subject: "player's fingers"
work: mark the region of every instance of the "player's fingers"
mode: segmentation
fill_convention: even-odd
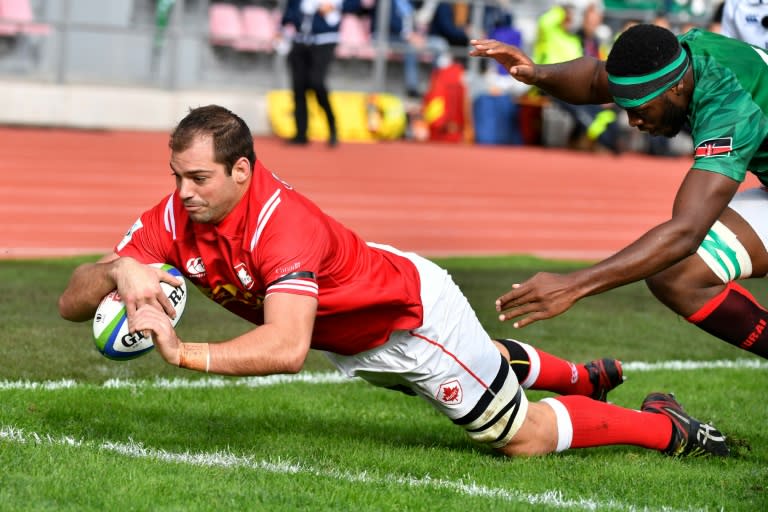
[[[140,331],[145,332],[149,331],[153,333],[155,338],[159,335],[163,336],[168,334],[171,325],[169,320],[166,315],[157,308],[147,304],[139,308],[135,314],[133,319],[129,321],[129,329],[133,332]]]
[[[512,326],[515,328],[522,328],[527,326],[533,323],[542,318],[538,318],[537,315],[530,315],[514,322],[513,322]]]
[[[497,311],[502,311],[522,304],[526,301],[524,299],[528,292],[527,288],[523,288],[521,284],[515,283],[510,291],[496,299],[496,307]]]
[[[472,40],[471,43],[474,48],[471,52],[471,55],[483,56],[487,54],[492,53],[494,49],[498,48],[501,45],[498,41],[490,39],[484,39],[480,40]]]
[[[161,270],[160,281],[167,283],[174,287],[180,287],[183,283],[181,278],[177,277],[170,273],[166,271]]]
[[[540,312],[540,305],[536,303],[526,303],[526,304],[510,309],[501,311],[498,317],[500,321],[507,321],[525,316],[530,314],[534,314]],[[516,320],[513,326],[518,328],[518,323],[522,320]]]
[[[156,298],[161,310],[164,311],[167,316],[171,318],[176,318],[176,311],[173,305],[168,297],[161,291],[156,297]]]
[[[127,316],[129,332],[141,332],[146,335],[146,331],[151,331],[151,314],[147,310],[152,311],[154,308],[142,306],[134,310],[133,314]]]
[[[470,44],[474,46],[482,46],[484,47],[496,41],[492,39],[482,38],[484,39],[472,39],[470,40]]]

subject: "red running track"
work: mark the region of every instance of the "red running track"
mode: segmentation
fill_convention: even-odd
[[[256,138],[256,155],[265,165],[369,241],[384,243],[430,256],[522,253],[550,257],[591,259],[605,256],[621,248],[669,215],[675,191],[691,162],[688,158],[663,158],[634,155],[609,156],[533,147],[510,147],[407,143],[343,144],[333,150],[318,142],[307,147],[287,146],[274,137]],[[22,258],[104,253],[110,251],[141,212],[158,201],[175,186],[168,167],[167,133],[0,128],[0,258]]]

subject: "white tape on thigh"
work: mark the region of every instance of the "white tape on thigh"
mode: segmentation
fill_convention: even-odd
[[[500,448],[508,444],[512,438],[517,432],[523,423],[527,414],[528,402],[522,389],[517,382],[514,374],[511,370],[501,390],[493,399],[487,408],[479,418],[471,423],[464,426],[470,438],[481,443],[486,443],[495,448]]]
[[[750,256],[736,235],[726,226],[719,221],[716,221],[698,249],[697,254],[723,283],[751,276],[752,268]]]

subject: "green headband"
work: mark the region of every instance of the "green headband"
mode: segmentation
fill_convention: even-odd
[[[679,81],[687,70],[689,65],[689,60],[685,51],[680,46],[677,55],[669,64],[658,70],[641,76],[617,76],[608,74],[609,93],[614,97],[615,103],[623,108],[633,108],[643,104],[660,95]]]

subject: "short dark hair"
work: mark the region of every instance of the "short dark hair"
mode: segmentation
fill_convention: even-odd
[[[678,54],[679,42],[673,33],[665,28],[650,24],[640,24],[629,28],[620,35],[615,42],[608,56],[606,63],[606,71],[610,74],[616,76],[640,76],[661,69],[672,61]]]
[[[217,105],[209,105],[191,109],[187,115],[178,124],[172,132],[169,139],[169,146],[172,152],[182,152],[189,148],[196,137],[200,135],[211,135],[213,139],[214,155],[214,161],[225,165],[227,173],[230,173],[236,162],[242,157],[248,158],[252,170],[254,166],[256,157],[254,151],[253,138],[247,124],[237,115],[225,108]]]

